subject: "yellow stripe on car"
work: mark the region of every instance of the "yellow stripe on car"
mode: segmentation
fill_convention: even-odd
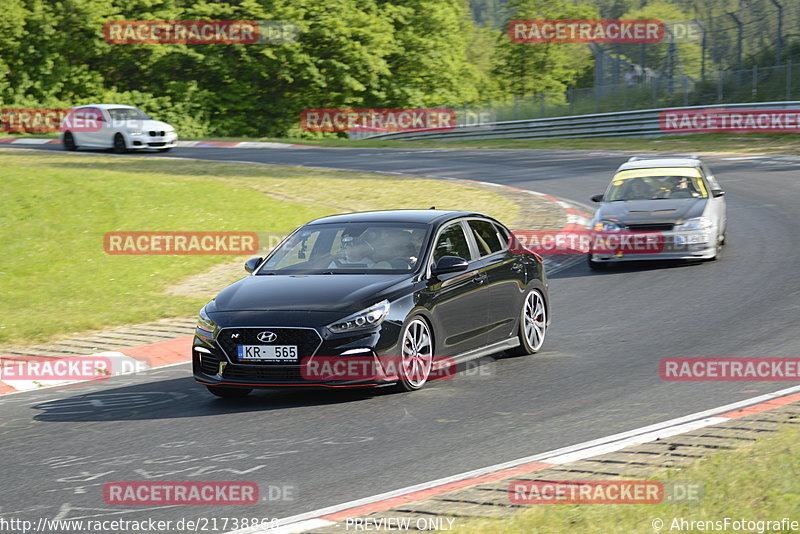
[[[650,177],[677,176],[693,178],[693,182],[698,191],[699,191],[705,199],[708,195],[699,170],[692,167],[668,167],[664,168],[657,168],[635,169],[620,171],[613,177],[612,184],[616,186],[622,184],[624,180],[633,178]]]

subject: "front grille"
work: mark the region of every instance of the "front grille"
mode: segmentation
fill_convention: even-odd
[[[162,136],[166,135],[165,134],[165,131],[150,131],[148,132],[151,137]]]
[[[246,328],[225,328],[220,331],[217,337],[217,342],[232,363],[251,366],[270,366],[274,367],[279,366],[287,367],[293,364],[283,362],[245,361],[238,361],[237,345],[263,345],[267,344],[278,345],[296,345],[298,349],[298,355],[300,359],[313,356],[323,341],[315,330],[310,328],[280,328],[258,327],[248,327]],[[257,334],[264,331],[273,332],[277,337],[270,343],[263,343],[257,339]]]
[[[166,145],[168,143],[164,142],[151,142],[147,144],[151,147],[162,147]]]
[[[303,380],[299,365],[260,365],[256,366],[252,365],[227,365],[222,375],[224,379],[242,380],[265,381],[298,381]]]
[[[670,231],[674,229],[674,224],[670,223],[665,224],[631,224],[626,227],[631,231]]]

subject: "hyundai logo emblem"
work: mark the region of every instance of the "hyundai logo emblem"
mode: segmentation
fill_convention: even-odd
[[[257,337],[258,340],[265,343],[270,343],[276,340],[278,336],[274,333],[269,331],[263,331],[258,334]]]

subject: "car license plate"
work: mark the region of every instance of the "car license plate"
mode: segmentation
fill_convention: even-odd
[[[676,234],[674,237],[674,244],[678,246],[682,246],[690,244],[702,244],[708,242],[708,237],[703,234],[688,234],[684,235],[680,234]]]
[[[298,360],[297,346],[281,345],[237,345],[238,357],[239,361],[271,361],[276,362],[280,361],[295,362]]]

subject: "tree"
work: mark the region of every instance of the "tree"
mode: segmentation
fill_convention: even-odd
[[[568,43],[516,43],[511,41],[506,33],[500,38],[498,46],[498,64],[494,72],[504,90],[509,95],[534,95],[549,92],[563,92],[591,63],[591,54],[586,44]],[[586,5],[573,5],[563,0],[509,0],[508,7],[513,19],[589,19],[598,17],[595,9]]]

